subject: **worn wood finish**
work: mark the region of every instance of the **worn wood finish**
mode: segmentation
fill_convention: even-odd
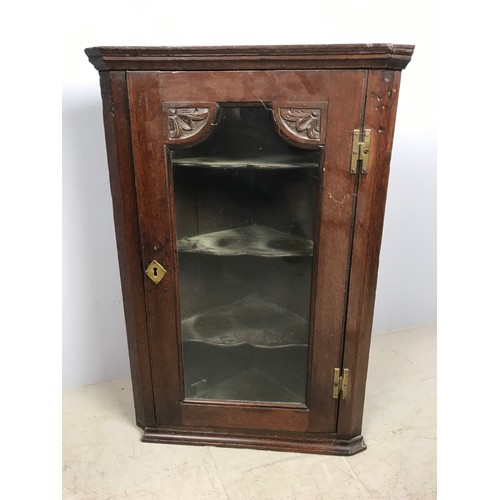
[[[262,406],[239,406],[235,404],[204,404],[200,402],[182,403],[182,424],[189,426],[200,426],[216,428],[251,429],[263,429],[281,431],[295,431],[304,432],[308,429],[309,411],[305,409],[279,408],[270,405]]]
[[[85,50],[93,65],[100,70],[107,148],[137,423],[145,429],[143,442],[228,446],[328,454],[350,455],[365,449],[361,427],[380,245],[401,69],[410,61],[414,46],[377,44],[258,47],[96,47]],[[311,323],[306,405],[194,400],[184,400],[174,206],[171,167],[167,148],[183,147],[209,136],[218,106],[230,104],[275,106],[284,110],[285,116],[278,115],[278,131],[302,148],[320,148],[323,163],[318,194],[311,307]],[[350,175],[352,130],[356,128],[372,129],[372,149],[368,175]],[[349,398],[332,400],[333,368],[350,369]],[[163,280],[157,286],[143,274],[146,267],[154,258],[168,270]],[[227,229],[211,223],[205,232]],[[294,118],[302,119],[300,129],[294,129]],[[184,118],[169,109],[181,108]],[[215,280],[217,269],[206,279]],[[236,216],[235,227],[242,224]]]
[[[141,257],[141,252],[135,190],[135,183],[131,139],[126,72],[111,72],[101,73],[101,88],[107,153],[117,246],[123,298],[136,418],[138,426],[142,427],[154,425],[156,421],[153,398],[150,359],[150,344],[148,339]]]
[[[99,71],[108,70],[173,70],[177,71],[190,70],[222,70],[305,69],[382,68],[403,69],[409,63],[414,47],[410,45],[378,44],[346,44],[344,45],[305,45],[259,46],[197,47],[95,47],[86,49],[86,53],[92,63]]]
[[[346,284],[348,277],[348,262],[350,254],[350,235],[353,222],[355,177],[350,175],[345,166],[349,164],[351,155],[352,129],[360,126],[364,99],[363,90],[367,73],[361,69],[356,71],[332,71],[330,75],[329,88],[330,88],[327,132],[322,189],[319,195],[319,211],[317,217],[315,278],[312,306],[313,327],[311,363],[309,369],[308,401],[311,412],[310,431],[319,432],[333,432],[335,428],[336,401],[331,398],[333,384],[333,369],[341,364],[341,353],[344,325],[344,315],[346,300]]]
[[[189,428],[183,427],[177,428],[172,427],[168,428],[145,428],[142,442],[196,445],[205,445],[225,447],[246,448],[292,452],[350,456],[367,449],[361,435],[351,439],[339,439],[334,434],[274,432],[237,430],[231,429],[210,429],[199,427]]]
[[[158,425],[173,425],[181,423],[180,404],[182,397],[182,385],[179,350],[178,324],[177,279],[175,255],[175,234],[172,221],[173,203],[171,192],[171,182],[167,176],[162,135],[160,94],[158,74],[153,72],[129,74],[128,78],[130,102],[133,150],[135,163],[135,178],[144,270],[155,258],[168,272],[158,285],[144,276],[149,333],[152,345],[151,354],[155,406]]]
[[[361,431],[366,380],[380,249],[391,155],[400,79],[400,72],[379,70],[369,72],[364,127],[372,130],[371,158],[368,173],[360,176],[357,197],[356,218],[353,242],[349,289],[349,299],[345,337],[345,348],[343,366],[350,369],[350,397],[346,400],[341,400],[337,430],[338,436],[347,437],[359,435]]]
[[[159,72],[162,102],[176,101],[193,102],[245,103],[246,105],[259,104],[264,105],[268,102],[290,100],[290,94],[298,102],[310,101],[314,102],[328,100],[330,71],[243,71],[194,71],[186,72]],[[134,75],[141,74],[134,71]]]
[[[325,257],[319,267],[319,273],[325,277],[315,292],[320,304],[328,304],[327,308],[335,319],[337,328],[334,333],[326,318],[318,321],[318,329],[329,331],[318,334],[313,331],[310,352],[310,380],[307,397],[314,409],[297,419],[297,411],[258,407],[253,411],[247,407],[246,426],[251,425],[255,428],[292,429],[299,431],[309,428],[308,418],[312,419],[312,430],[326,432],[333,431],[335,423],[335,403],[330,399],[332,380],[330,371],[323,368],[333,352],[333,359],[337,360],[341,348],[346,274],[345,263],[351,233],[343,225],[352,223],[352,214],[336,209],[328,196],[332,194],[337,199],[348,201],[349,208],[354,181],[341,168],[342,158],[350,158],[350,144],[344,143],[341,148],[340,162],[334,163],[334,146],[325,147],[325,171],[329,180],[327,191],[323,190],[327,198],[325,212],[325,218],[327,226],[323,247]],[[196,97],[196,102],[262,103],[283,101],[284,96],[293,93],[298,103],[329,101],[331,72],[290,71],[284,72],[203,72],[161,72],[157,74],[161,102],[179,101],[181,94],[185,103]],[[330,142],[335,143],[336,129],[347,129],[350,125],[352,108],[361,107],[362,97],[352,93],[352,86],[364,78],[364,71],[359,71],[354,76],[337,74],[333,77],[335,90],[344,100],[331,106],[337,122],[330,127]],[[200,405],[199,409],[182,411],[182,424],[190,425],[197,420],[190,418],[190,411],[196,411],[198,421],[217,423],[229,421],[223,408],[215,408],[210,405]],[[149,239],[160,230],[158,219],[151,220],[146,214],[141,222],[147,229]],[[168,364],[164,364],[155,371],[156,376],[163,380],[170,376],[171,369]],[[131,81],[147,79],[153,80],[152,73],[137,72],[128,77]],[[329,258],[334,262],[330,281],[325,275],[330,269]],[[322,296],[332,297],[332,282],[336,293],[333,303]],[[148,115],[149,130],[154,128],[154,118]],[[163,152],[163,144],[160,140],[156,145],[157,151]],[[132,111],[140,103],[131,101]],[[153,107],[152,101],[139,105]],[[323,220],[321,215],[316,224],[321,225]],[[149,160],[150,177],[153,163]],[[175,251],[171,257],[173,263],[176,259]],[[159,185],[164,180],[158,176]],[[234,424],[237,429],[239,425],[237,419]],[[333,247],[328,239],[335,241]],[[175,236],[173,231],[171,235],[172,242]],[[135,89],[135,82],[130,89]],[[279,419],[272,415],[279,414]],[[143,86],[142,93],[147,91]]]

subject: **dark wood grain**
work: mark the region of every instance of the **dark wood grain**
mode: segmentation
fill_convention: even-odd
[[[364,99],[363,89],[365,85],[366,72],[362,70],[355,71],[332,71],[329,84],[330,88],[327,131],[322,189],[319,208],[316,241],[316,253],[314,296],[312,308],[313,318],[312,352],[308,392],[308,400],[311,413],[310,430],[316,432],[331,432],[335,430],[337,401],[332,398],[333,380],[333,369],[341,365],[342,347],[344,328],[344,318],[346,303],[346,286],[349,270],[348,265],[350,254],[350,239],[355,203],[355,177],[349,174],[348,167],[351,155],[352,129],[360,126]]]
[[[159,72],[162,101],[206,102],[237,103],[264,105],[269,102],[276,101],[290,100],[290,94],[296,102],[313,101],[322,101],[328,98],[330,71],[279,71],[244,71],[232,72],[228,71],[214,72],[197,71]]]
[[[198,70],[312,69],[381,68],[404,69],[410,60],[415,46],[409,45],[379,44],[346,44],[342,45],[299,45],[265,46],[191,47],[92,47],[85,50],[92,64],[99,70]]]
[[[135,189],[134,167],[133,162],[126,76],[125,72],[113,72],[101,73],[101,86],[106,143],[118,255],[128,343],[134,401],[137,424],[141,427],[154,425],[156,421],[152,388],[150,357],[150,346],[148,337],[145,304],[140,242]]]
[[[154,258],[166,269],[167,273],[161,282],[156,284],[144,275],[149,333],[152,345],[151,356],[156,413],[158,425],[173,425],[181,423],[180,404],[182,397],[182,386],[178,329],[179,322],[177,289],[178,285],[175,256],[175,233],[171,216],[173,209],[169,178],[166,171],[162,129],[160,91],[157,73],[150,72],[128,74],[131,117],[132,139],[135,164],[135,179],[140,227],[143,264],[144,270]]]
[[[309,411],[305,409],[282,408],[267,406],[240,406],[236,404],[205,404],[199,402],[195,403],[182,403],[182,425],[211,427],[216,428],[220,427],[225,428],[263,429],[281,431],[306,431],[308,427]]]
[[[349,290],[349,299],[345,337],[345,349],[343,367],[350,369],[350,396],[346,401],[341,399],[337,431],[339,436],[346,437],[356,436],[361,433],[364,400],[377,277],[384,214],[397,104],[399,92],[400,72],[379,70],[369,72],[364,128],[372,130],[371,158],[368,173],[360,176],[356,211]]]
[[[284,96],[293,94],[298,103],[315,101],[324,102],[330,99],[330,72],[291,71],[287,72],[241,72],[233,73],[173,72],[160,72],[154,77],[159,79],[160,97],[157,103],[182,100],[187,103],[196,96],[196,102],[262,103],[283,101]],[[343,296],[338,300],[328,304],[328,311],[335,309],[333,316],[340,328],[334,335],[327,333],[322,340],[312,344],[310,357],[319,361],[310,363],[313,368],[311,378],[315,382],[308,385],[308,401],[314,402],[314,431],[333,431],[335,419],[335,405],[331,399],[331,370],[325,371],[323,363],[332,352],[339,355],[342,341],[342,325],[345,300]],[[281,428],[301,430],[308,427],[309,412],[301,414],[299,421],[296,410],[273,409],[254,411],[248,407],[246,422],[255,428],[269,428],[270,422],[279,422]],[[343,121],[353,107],[360,107],[362,100],[360,96],[355,97],[351,90],[352,86],[364,78],[364,71],[351,78],[347,75],[346,83],[341,83],[341,77],[335,79],[335,88],[339,87],[338,102],[332,109],[337,121],[335,126],[344,130],[350,125],[350,121],[343,126]],[[201,405],[195,409],[182,410],[182,422],[186,425],[192,425],[196,420],[206,422],[228,421],[221,410],[209,405]],[[336,164],[337,174],[332,176],[333,184],[339,183],[340,187],[330,185],[328,191],[341,198],[344,197],[352,209],[351,196],[353,179],[343,173],[339,174],[341,161]],[[340,240],[344,239],[343,248],[347,250],[349,235],[338,218],[343,216],[343,211],[334,209],[327,218],[328,223],[339,228],[333,232],[336,246],[342,247]],[[334,267],[340,271],[340,295],[345,292],[346,269],[343,263],[347,256],[335,252],[332,246],[332,251],[327,252],[325,262],[332,257],[334,261]],[[140,220],[146,227],[150,238],[160,230],[157,211]],[[129,77],[134,80],[131,90],[136,88],[134,81],[148,79],[153,83],[152,73],[138,72]],[[162,381],[170,376],[169,364],[163,364],[158,370],[157,375]],[[324,149],[328,152],[328,170],[332,169],[335,145]],[[131,106],[151,107],[153,100],[146,103],[132,101]],[[331,295],[327,281],[318,293]],[[151,176],[152,165],[160,159],[145,161]],[[153,130],[154,122],[153,116],[147,116],[149,129]],[[343,154],[350,157],[350,144],[343,147]],[[163,152],[163,142],[156,143],[156,150]],[[242,415],[234,423],[235,427],[242,426],[238,422],[244,420]],[[136,142],[146,149],[144,137]],[[141,93],[152,95],[152,90],[147,91],[144,86]],[[352,215],[347,214],[346,220],[349,225],[352,221]],[[341,104],[341,97],[347,96],[350,100]],[[172,264],[177,260],[174,252],[170,257]],[[325,325],[327,320],[319,323],[320,327],[331,329]],[[160,184],[164,182],[162,177],[158,175],[157,180]],[[235,414],[243,415],[244,411],[235,410]],[[341,184],[337,175],[348,183]],[[337,279],[334,272],[333,281],[338,286]],[[336,112],[343,105],[343,114]],[[332,128],[331,141],[335,142]],[[335,206],[329,200],[327,206]],[[332,243],[325,240],[324,246]],[[196,419],[190,416],[196,412]],[[274,418],[273,413],[280,416]],[[159,323],[155,328],[161,328]],[[159,329],[157,335],[162,335]]]
[[[137,424],[145,429],[143,441],[150,442],[242,447],[329,454],[350,455],[365,449],[361,429],[379,255],[401,70],[410,60],[414,46],[385,44],[362,45],[340,45],[225,47],[96,47],[85,50],[91,61],[100,71],[108,158]],[[319,148],[322,161],[315,233],[310,226],[308,238],[314,238],[313,273],[306,405],[218,401],[184,400],[176,229],[172,168],[169,148],[186,147],[209,136],[218,106],[229,105],[292,109],[321,109],[320,128],[303,131],[287,130],[288,139],[303,148]],[[368,175],[350,175],[352,130],[363,127],[372,129],[372,149]],[[207,206],[202,175],[197,167],[196,189],[177,201],[177,206],[196,216],[196,225],[207,225],[205,233],[220,230],[220,220],[198,215],[199,209]],[[209,108],[208,119],[191,131],[169,130],[168,109],[174,105]],[[333,368],[350,369],[349,398],[332,399]],[[143,272],[154,258],[168,270],[163,280],[155,285]],[[222,204],[237,227],[242,216],[232,208],[242,204],[226,199]],[[199,278],[189,276],[184,286],[199,303]],[[205,281],[216,282],[219,267],[215,266]],[[205,115],[205,110],[193,112],[193,120]],[[189,186],[187,173],[177,180]],[[280,218],[268,213],[269,221]]]
[[[333,434],[286,432],[277,432],[254,431],[227,429],[210,429],[197,427],[193,428],[145,428],[142,442],[157,443],[182,444],[202,446],[213,446],[243,448],[248,448],[277,451],[350,456],[365,450],[366,446],[361,435],[351,439],[339,439]]]

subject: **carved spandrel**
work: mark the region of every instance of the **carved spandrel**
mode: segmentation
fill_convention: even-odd
[[[170,139],[177,139],[186,138],[195,135],[207,122],[209,115],[209,108],[167,108],[168,118],[168,135]]]
[[[298,137],[316,141],[319,141],[321,128],[321,109],[280,109],[279,112],[283,122],[283,124],[290,132]]]
[[[162,102],[163,121],[164,139],[167,144],[180,145],[194,143],[204,138],[210,131],[216,112],[218,106],[214,103],[180,103]]]
[[[273,115],[280,134],[286,140],[296,146],[308,149],[317,149],[324,145],[326,134],[326,119],[328,103],[326,101],[304,102],[283,101],[279,102],[273,102]]]

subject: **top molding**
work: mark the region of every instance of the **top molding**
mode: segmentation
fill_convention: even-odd
[[[271,46],[227,46],[193,47],[94,47],[85,49],[85,52],[96,69],[100,71],[123,70],[153,71],[160,70],[188,71],[211,70],[314,69],[341,69],[345,68],[364,69],[378,69],[382,68],[400,70],[405,68],[410,60],[414,49],[414,45],[376,44],[343,44],[341,45],[293,45]]]

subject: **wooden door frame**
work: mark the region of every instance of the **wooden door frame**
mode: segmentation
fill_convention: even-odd
[[[363,128],[372,130],[370,161],[367,174],[358,174],[357,200],[350,274],[344,350],[342,367],[350,369],[349,399],[340,400],[337,429],[337,436],[347,438],[361,434],[365,393],[372,328],[379,259],[393,139],[401,72],[393,70],[372,70],[368,72],[365,110]]]
[[[363,112],[364,96],[359,91],[366,79],[366,71],[359,70],[305,71],[216,72],[131,72],[128,79],[132,142],[135,166],[135,180],[144,269],[154,258],[167,269],[167,274],[158,286],[145,278],[145,295],[152,360],[151,365],[157,427],[199,424],[204,427],[241,428],[305,432],[334,432],[336,427],[337,400],[332,400],[333,369],[341,365],[345,315],[353,218],[356,201],[354,194],[355,179],[346,167],[350,163],[352,134],[351,130],[360,126]],[[326,136],[327,144],[324,148],[319,217],[317,228],[313,287],[311,327],[314,332],[310,344],[307,409],[276,408],[257,404],[253,407],[236,403],[214,404],[183,401],[181,348],[174,209],[170,167],[165,168],[165,130],[161,110],[162,101],[206,102],[270,102],[288,100],[290,89],[301,84],[306,91],[296,101],[328,101]]]

